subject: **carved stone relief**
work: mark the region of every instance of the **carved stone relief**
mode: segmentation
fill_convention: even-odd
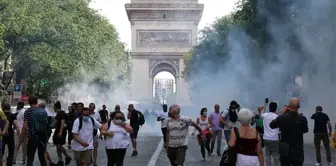
[[[190,46],[192,45],[191,38],[191,31],[140,31],[142,30],[138,31],[138,37],[137,35],[138,41],[138,46],[154,46],[161,45],[168,46],[166,45],[186,46]]]
[[[162,66],[162,67],[166,68],[168,68],[166,67],[171,68],[172,72],[173,71],[177,73],[171,73],[174,74],[178,75],[180,71],[179,66],[179,59],[149,59],[149,75],[153,74],[155,74],[150,72],[154,71],[154,72],[161,69],[160,65],[162,64],[166,64]],[[168,61],[168,65],[166,65],[167,63]],[[176,69],[177,71],[174,70]],[[157,65],[159,66],[156,66]]]

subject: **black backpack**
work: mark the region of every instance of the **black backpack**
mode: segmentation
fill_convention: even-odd
[[[145,118],[143,114],[141,113],[143,112],[137,111],[138,115],[138,125],[144,125],[145,123]]]
[[[78,131],[81,130],[83,123],[83,116],[78,117],[79,119],[79,124]],[[93,127],[95,124],[95,122],[93,118],[91,116],[90,119],[92,123]],[[95,130],[94,128],[93,135],[96,136],[98,132],[96,128]]]

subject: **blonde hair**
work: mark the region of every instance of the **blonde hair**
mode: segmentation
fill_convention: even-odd
[[[241,109],[238,113],[238,120],[241,124],[250,125],[253,117],[253,115],[251,111],[248,109],[245,108]]]

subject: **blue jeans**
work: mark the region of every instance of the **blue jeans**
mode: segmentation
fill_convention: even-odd
[[[231,131],[232,130],[224,130],[224,135],[227,142],[228,143],[230,139]]]

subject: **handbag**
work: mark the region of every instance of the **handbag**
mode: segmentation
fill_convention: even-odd
[[[220,161],[220,165],[218,166],[234,166],[236,165],[237,157],[237,150],[236,146],[231,147],[227,146],[226,147],[223,153]],[[234,128],[234,132],[236,135],[237,139],[239,139],[239,135],[238,128],[234,127],[233,130]]]

